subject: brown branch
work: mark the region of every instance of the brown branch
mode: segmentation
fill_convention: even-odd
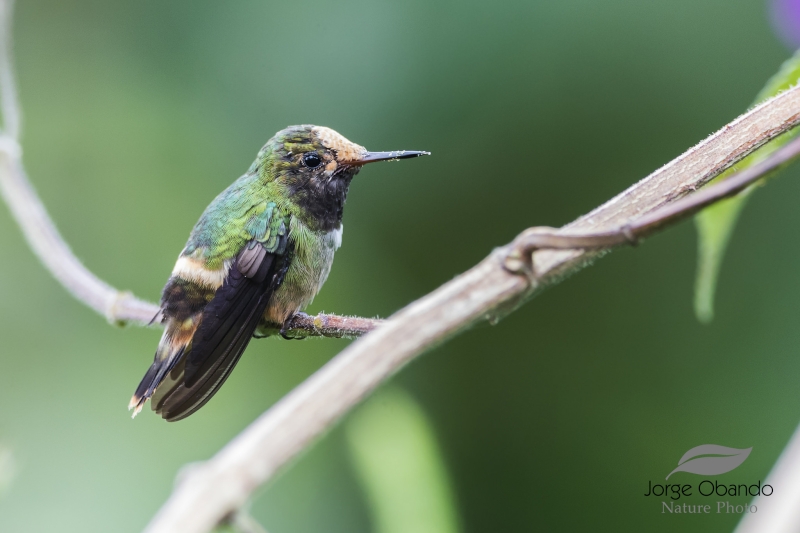
[[[415,357],[481,320],[495,321],[546,286],[552,284],[577,271],[601,254],[602,250],[539,250],[532,255],[537,277],[514,275],[505,266],[512,246],[500,247],[475,267],[393,315],[381,327],[352,344],[267,411],[207,462],[198,466],[177,486],[172,495],[147,528],[146,533],[165,533],[175,531],[190,533],[206,532],[227,515],[244,504],[256,488],[273,478],[278,471],[381,383]],[[631,224],[662,206],[670,204],[703,185],[770,140],[800,123],[800,88],[795,87],[762,104],[611,200],[557,232],[568,234],[597,233]]]
[[[385,320],[359,317],[332,315],[321,313],[315,316],[310,315],[300,312],[293,316],[284,332],[285,336],[292,338],[302,338],[312,336],[322,336],[332,338],[356,338],[361,336],[383,324]]]
[[[637,245],[646,237],[689,217],[706,207],[721,200],[734,196],[800,155],[800,138],[796,138],[758,163],[720,182],[650,212],[617,228],[603,231],[572,234],[550,227],[536,227],[527,229],[515,239],[505,260],[505,267],[513,272],[524,274],[537,278],[531,256],[534,251],[544,249],[583,249],[606,250],[623,245]]]
[[[160,311],[156,304],[139,299],[129,292],[116,289],[92,273],[73,253],[59,232],[27,177],[22,161],[22,150],[19,143],[21,124],[21,114],[16,92],[11,55],[11,19],[13,0],[2,0],[0,6],[0,105],[3,115],[3,130],[0,136],[0,191],[31,248],[50,273],[76,298],[105,317],[109,322],[121,325],[130,323],[143,326],[150,324]],[[365,318],[324,315],[313,317],[304,314],[293,319],[292,328],[286,332],[287,336],[300,338],[314,336],[356,338],[378,326],[380,321]]]

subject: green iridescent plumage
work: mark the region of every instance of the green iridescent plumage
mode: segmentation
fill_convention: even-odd
[[[162,294],[161,317],[165,329],[152,364],[128,405],[137,414],[149,398],[153,409],[169,421],[180,420],[203,406],[225,381],[253,335],[264,336],[280,331],[285,321],[309,304],[327,279],[336,249],[341,245],[343,208],[350,182],[364,164],[375,161],[415,157],[426,152],[369,152],[330,129],[316,126],[293,126],[278,133],[262,148],[247,172],[212,201],[193,229]]]

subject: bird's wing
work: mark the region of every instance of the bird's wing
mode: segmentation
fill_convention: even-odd
[[[204,405],[226,380],[248,344],[273,294],[280,286],[292,259],[293,245],[288,236],[288,217],[271,217],[263,232],[250,240],[236,256],[221,287],[217,289],[212,299],[203,310],[199,325],[193,335],[185,356],[173,367],[158,386],[151,400],[153,410],[169,421],[175,421],[187,417]]]

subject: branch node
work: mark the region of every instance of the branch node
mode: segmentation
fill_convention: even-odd
[[[538,278],[535,271],[532,254],[534,250],[527,250],[524,248],[513,247],[504,257],[501,257],[501,263],[504,269],[513,274],[521,275],[526,278],[529,286],[535,286]]]
[[[119,313],[118,308],[122,302],[130,298],[134,298],[133,292],[128,291],[117,291],[114,298],[109,303],[104,313],[105,317],[110,324],[120,327],[124,327],[128,324],[128,319],[119,318],[120,313]]]
[[[510,245],[510,249],[503,259],[502,264],[505,269],[512,273],[522,275],[526,277],[531,287],[536,287],[538,280],[538,276],[535,270],[533,259],[533,253],[540,248],[548,248],[546,242],[547,238],[553,236],[557,229],[549,227],[532,227],[526,229],[519,234]]]

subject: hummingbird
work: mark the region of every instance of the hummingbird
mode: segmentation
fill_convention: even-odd
[[[194,227],[163,290],[158,316],[165,327],[153,361],[128,404],[135,418],[149,398],[153,410],[168,421],[178,421],[197,411],[217,392],[232,371],[252,338],[284,333],[289,319],[312,302],[329,275],[335,251],[341,246],[343,208],[352,178],[368,163],[411,158],[430,154],[423,151],[370,152],[328,127],[301,125],[282,129],[263,146],[249,169],[211,202]]]

